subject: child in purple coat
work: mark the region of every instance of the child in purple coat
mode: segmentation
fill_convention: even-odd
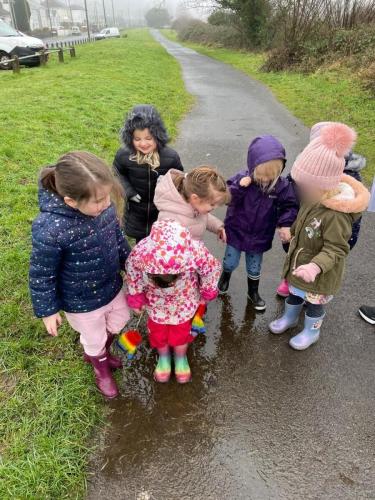
[[[256,310],[261,311],[266,308],[266,304],[259,294],[259,284],[263,254],[271,248],[276,228],[282,241],[287,243],[290,239],[290,229],[297,216],[299,206],[292,183],[281,175],[286,163],[286,155],[284,147],[276,138],[270,135],[255,138],[249,146],[247,159],[248,169],[241,171],[228,180],[232,198],[225,219],[225,228],[227,236],[227,245],[223,265],[223,270],[219,283],[219,289],[222,294],[227,292],[232,272],[237,268],[242,251],[246,253],[246,266],[248,286],[247,296]]]

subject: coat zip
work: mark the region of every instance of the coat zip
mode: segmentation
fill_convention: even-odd
[[[297,265],[297,260],[299,255],[304,249],[303,247],[299,249],[296,253],[293,266],[293,271],[296,269]]]
[[[146,226],[147,236],[149,233],[149,223],[150,205],[150,193],[151,189],[150,184],[151,181],[150,176],[150,170],[151,168],[148,164],[148,196],[147,215],[147,222]]]
[[[110,267],[111,263],[108,258],[108,254],[106,250],[104,241],[101,234],[100,229],[96,221],[92,221],[90,225],[91,225],[92,230],[95,234],[98,240],[101,250],[103,257],[104,262],[108,265],[108,269]],[[107,266],[105,266],[105,267],[107,271]]]

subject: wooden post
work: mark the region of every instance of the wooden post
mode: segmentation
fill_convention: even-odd
[[[64,61],[64,53],[62,48],[60,48],[58,52],[58,58],[60,63],[63,63]]]
[[[18,56],[17,57],[15,54],[13,64],[12,62],[13,73],[19,74],[20,72],[20,64]]]
[[[40,52],[39,58],[40,60],[40,64],[41,66],[45,66],[46,64],[46,60],[45,49],[42,49]]]
[[[70,54],[71,58],[77,57],[76,56],[75,49],[72,45],[72,47],[70,47]]]

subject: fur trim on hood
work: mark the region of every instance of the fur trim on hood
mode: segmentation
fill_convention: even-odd
[[[344,173],[347,171],[356,172],[360,172],[364,167],[365,169],[367,161],[364,156],[351,152],[345,157],[345,164]]]
[[[344,189],[337,196],[323,201],[322,204],[326,207],[333,210],[344,213],[360,213],[367,209],[370,199],[370,194],[366,187],[363,184],[352,177],[344,174],[341,179],[340,185],[343,185]],[[345,196],[347,190],[345,186],[350,188],[350,189],[354,195],[350,196]]]
[[[124,126],[121,131],[120,135],[123,143],[129,150],[134,152],[133,141],[133,135],[135,130],[145,130],[147,127],[157,143],[158,149],[159,151],[166,146],[169,140],[168,134],[162,119],[159,113],[153,105],[139,105],[134,107],[127,116]]]

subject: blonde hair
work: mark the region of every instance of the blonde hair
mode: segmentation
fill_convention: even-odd
[[[272,180],[266,188],[266,191],[269,192],[274,188],[282,172],[284,165],[283,160],[279,159],[274,159],[267,162],[257,165],[254,171],[254,179],[257,184],[262,184],[262,177],[265,176],[269,177]]]
[[[194,168],[186,174],[182,173],[182,172],[175,176],[173,181],[176,188],[186,201],[188,201],[193,193],[200,198],[209,201],[213,201],[216,194],[220,194],[220,205],[228,204],[230,200],[230,193],[224,177],[217,171],[216,167],[209,165],[203,165]]]
[[[145,154],[144,154],[139,151],[137,151],[137,152],[129,156],[130,161],[134,161],[139,165],[147,164],[153,169],[160,167],[160,156],[157,150],[151,153]]]
[[[44,168],[41,173],[41,183],[43,188],[57,194],[63,198],[67,196],[78,203],[87,201],[94,196],[99,185],[106,185],[112,187],[111,194],[119,215],[121,213],[123,198],[123,191],[121,185],[115,178],[111,170],[106,163],[95,155],[91,153],[83,151],[73,151],[60,157],[55,165]]]

